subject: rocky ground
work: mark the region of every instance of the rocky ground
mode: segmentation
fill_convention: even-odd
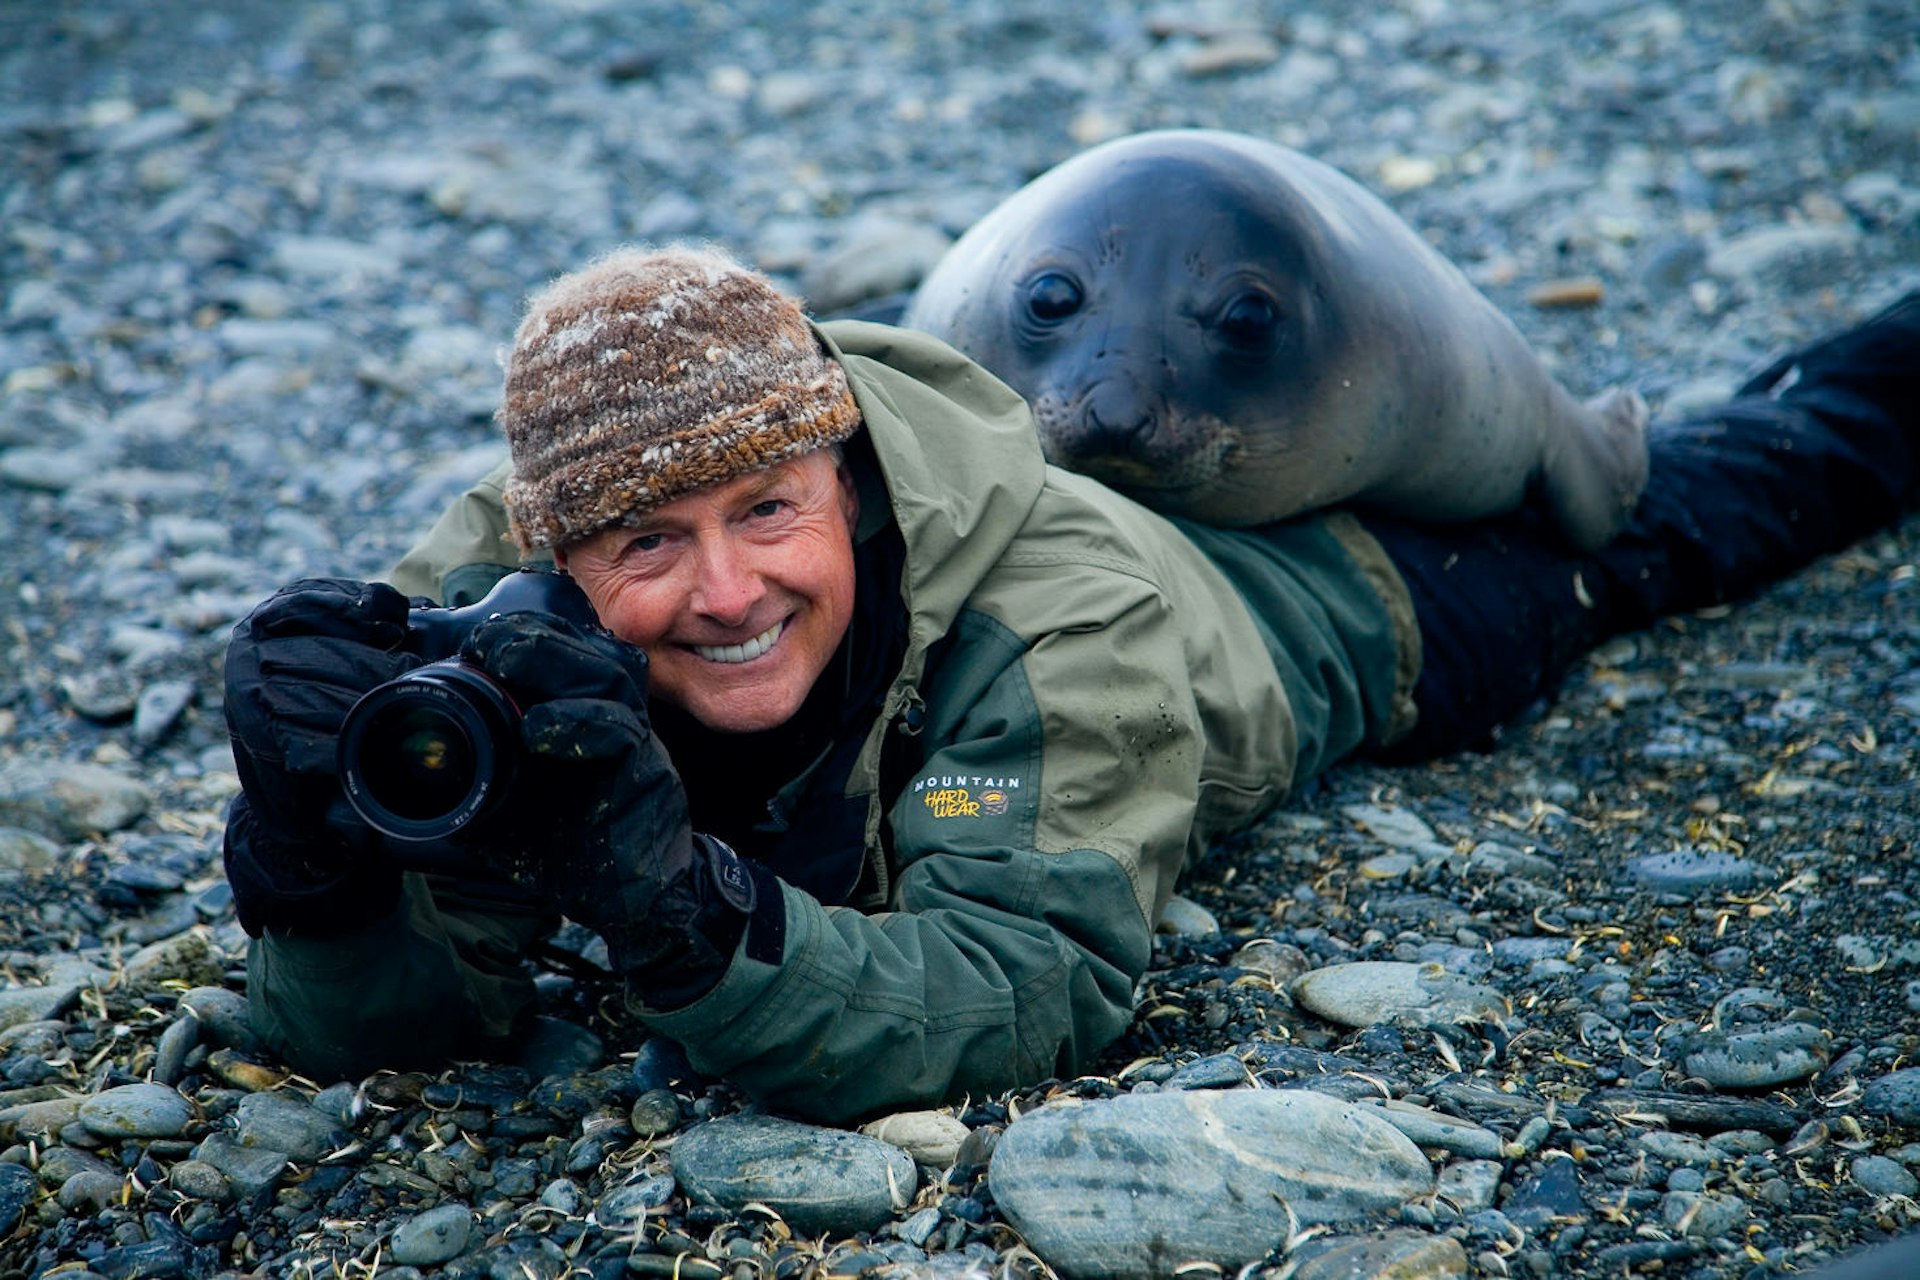
[[[0,1136],[0,1270],[9,1275],[612,1276],[1171,1274],[1184,1260],[1142,1242],[1156,1222],[1216,1233],[1191,1275],[1765,1277],[1806,1269],[1920,1219],[1920,968],[1918,524],[1876,537],[1748,602],[1612,643],[1492,751],[1414,770],[1349,767],[1197,869],[1141,992],[1138,1021],[1094,1076],[891,1122],[878,1140],[758,1118],[611,1019],[604,986],[553,976],[549,1033],[518,1062],[335,1084],[286,1077],[240,1019],[242,939],[218,873],[217,834],[235,783],[220,721],[218,664],[229,624],[278,583],[308,571],[374,576],[493,453],[494,356],[527,289],[623,238],[711,237],[785,277],[824,310],[911,284],[954,233],[1041,168],[1109,135],[1166,124],[1233,127],[1306,148],[1379,190],[1499,301],[1577,391],[1628,381],[1666,412],[1713,398],[1770,349],[1858,317],[1920,281],[1920,18],[1904,0],[1579,0],[1552,8],[1466,0],[1189,4],[848,0],[843,5],[312,1],[0,7],[0,520]],[[1267,1190],[1235,1196],[1256,1159],[1205,1117],[1299,1171],[1290,1223]],[[1140,1157],[1086,1168],[1049,1154],[1044,1126],[1082,1126]],[[769,1152],[801,1185],[751,1180]]]

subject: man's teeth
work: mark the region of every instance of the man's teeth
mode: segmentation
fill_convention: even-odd
[[[708,661],[730,664],[742,663],[758,657],[770,649],[778,639],[784,627],[784,619],[743,644],[723,646],[691,646],[698,656]]]

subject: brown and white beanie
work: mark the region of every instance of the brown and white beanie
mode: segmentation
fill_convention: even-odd
[[[507,363],[504,399],[498,417],[509,441],[514,473],[505,490],[511,529],[523,553],[568,543],[607,527],[628,523],[679,496],[849,438],[862,423],[841,366],[825,352],[797,304],[763,276],[714,249],[676,247],[661,250],[621,249],[556,280],[530,299]]]

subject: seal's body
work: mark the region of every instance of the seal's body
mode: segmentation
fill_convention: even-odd
[[[1536,484],[1565,532],[1580,547],[1599,547],[1620,527],[1646,479],[1645,406],[1632,392],[1615,392],[1582,406],[1554,381],[1510,321],[1383,203],[1337,170],[1276,144],[1219,131],[1162,131],[1118,139],[1061,164],[1004,201],[957,241],[915,294],[901,322],[945,338],[1029,399],[1050,461],[1096,477],[1162,512],[1242,527],[1337,503],[1382,507],[1421,520],[1466,520],[1515,507]]]

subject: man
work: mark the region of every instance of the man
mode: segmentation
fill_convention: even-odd
[[[1542,693],[1573,656],[1605,635],[1748,590],[1893,518],[1913,490],[1920,409],[1920,293],[1863,327],[1777,364],[1719,413],[1655,437],[1653,480],[1628,533],[1600,556],[1576,556],[1531,512],[1475,529],[1428,530],[1342,512],[1239,533],[1167,522],[1086,479],[1044,466],[1024,404],[976,366],[926,336],[859,323],[814,327],[767,280],[710,251],[619,252],[537,294],[514,340],[501,413],[512,460],[446,513],[385,586],[322,580],[293,584],[237,627],[228,662],[228,710],[245,793],[231,815],[226,860],[252,947],[249,994],[259,1029],[299,1069],[330,1076],[499,1050],[532,1004],[522,958],[562,912],[601,933],[639,1019],[773,1107],[830,1121],[1074,1072],[1127,1025],[1155,921],[1186,858],[1275,806],[1304,778],[1361,749],[1416,758],[1467,744]],[[526,772],[503,811],[459,840],[473,876],[408,875],[340,802],[333,752],[342,716],[358,695],[419,661],[403,648],[409,593],[464,604],[521,561],[546,555],[575,578],[619,643],[540,614],[507,614],[476,627],[462,649],[522,707]]]

